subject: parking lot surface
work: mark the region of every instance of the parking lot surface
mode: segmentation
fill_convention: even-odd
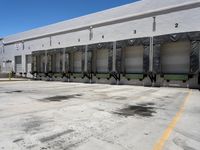
[[[200,147],[200,92],[197,90],[193,90],[177,88],[156,88],[120,85],[87,84],[75,83],[32,81],[19,81],[15,82],[4,82],[0,83],[0,150],[24,150],[28,149],[35,150],[61,150],[140,150],[198,150]]]

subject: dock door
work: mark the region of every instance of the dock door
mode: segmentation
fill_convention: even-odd
[[[172,42],[166,43],[161,46],[161,67],[162,73],[167,74],[189,74],[190,64],[190,52],[191,46],[189,41],[182,41],[178,42]]]
[[[133,84],[140,85],[147,84],[143,82],[145,81],[144,80],[147,75],[147,73],[149,70],[149,40],[150,38],[146,37],[148,38],[131,39],[127,40],[119,41],[117,45],[122,49],[121,64],[121,79],[120,83],[125,84]]]
[[[198,42],[200,38],[200,34],[198,33],[194,33],[190,32],[192,33],[176,33],[168,35],[164,35],[156,37],[154,37],[154,51],[158,51],[158,55],[160,52],[160,60],[156,61],[159,62],[161,64],[156,66],[161,66],[155,70],[153,70],[157,73],[157,77],[160,73],[161,80],[159,81],[160,85],[164,83],[166,85],[177,85],[182,87],[186,87],[191,86],[195,87],[197,83],[196,79],[197,77],[198,72],[199,52],[199,46]]]
[[[22,71],[22,56],[15,56],[15,72],[19,74],[20,73],[21,75]]]
[[[28,73],[31,73],[31,67],[32,69],[31,65],[32,59],[31,61],[32,57],[31,55],[26,55],[26,73],[29,77],[30,74]]]

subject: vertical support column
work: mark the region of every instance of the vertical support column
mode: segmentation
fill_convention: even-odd
[[[153,72],[153,37],[150,37],[150,46],[149,59],[150,60],[149,65],[149,72]]]
[[[15,61],[15,55],[14,58],[12,62],[12,67],[14,68],[12,68],[14,72],[16,72]],[[4,63],[5,59],[6,58],[1,59],[3,60],[2,68],[5,73],[5,61]]]
[[[61,66],[60,63],[61,59],[61,55],[60,51],[57,51],[56,56],[56,63],[57,61],[56,71],[58,74],[61,70]]]
[[[22,69],[21,67],[21,72],[24,73],[27,71],[26,68],[26,56],[24,52],[22,52],[21,59],[22,63],[21,61],[22,65],[21,63]]]
[[[198,79],[199,89],[200,91],[200,42],[198,43],[199,53],[199,66]]]
[[[23,43],[18,43],[20,44],[18,48],[16,49],[20,48],[18,49],[21,50],[21,70],[20,68],[21,71],[20,72],[22,73],[22,77],[24,72],[25,73],[27,71],[26,68],[26,55],[24,49]]]
[[[66,63],[66,48],[64,48],[63,51],[63,60],[62,67],[62,71],[65,72],[65,67],[66,69],[65,63],[66,65],[65,61]]]
[[[47,65],[48,61],[47,50],[45,50],[45,73],[47,73]]]
[[[200,42],[198,42],[198,46],[199,52],[198,50],[199,54],[199,64],[198,77],[198,87],[200,91]]]
[[[12,64],[13,70],[16,74],[16,63],[15,56],[13,56],[13,61]],[[6,68],[5,63],[5,58],[4,56],[3,63],[4,73],[6,70],[6,69],[5,66]]]
[[[85,48],[85,61],[84,68],[84,72],[87,72],[88,70],[88,45],[86,45]]]
[[[112,62],[113,66],[112,67],[112,71],[115,72],[116,70],[116,50],[117,46],[116,42],[117,41],[113,42],[113,64]]]

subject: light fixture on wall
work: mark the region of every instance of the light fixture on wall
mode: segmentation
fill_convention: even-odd
[[[97,48],[100,49],[104,48],[103,47],[103,44],[99,43],[98,45],[97,43]]]
[[[89,28],[89,40],[92,40],[93,38],[93,27],[91,25]]]
[[[49,43],[51,47],[52,45],[52,39],[50,35],[49,39],[50,41],[51,42]]]
[[[25,45],[23,40],[22,43],[22,50],[25,50]]]
[[[133,39],[129,40],[128,39],[128,44],[129,46],[133,46],[135,42],[135,40]]]
[[[157,31],[156,30],[156,17],[153,17],[153,32]]]

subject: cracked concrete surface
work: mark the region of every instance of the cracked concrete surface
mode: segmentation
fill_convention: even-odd
[[[33,150],[61,150],[118,150],[152,150],[155,144],[179,109],[189,91],[188,89],[168,88],[155,88],[131,86],[122,86],[95,84],[65,83],[59,82],[28,81],[20,81],[16,82],[6,82],[0,83],[0,150],[24,150],[28,149]],[[200,92],[196,90],[192,90],[192,94],[189,99],[184,112],[180,120],[173,131],[171,135],[164,145],[164,150],[198,150],[200,146]]]

